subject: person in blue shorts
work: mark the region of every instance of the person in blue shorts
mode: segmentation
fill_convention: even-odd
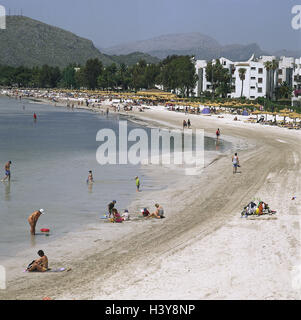
[[[11,174],[10,167],[12,162],[10,161],[8,161],[5,165],[5,177],[0,181],[5,181],[7,178],[9,182],[11,178]]]

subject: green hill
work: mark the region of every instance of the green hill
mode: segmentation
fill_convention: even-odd
[[[94,46],[92,41],[79,37],[72,33],[23,16],[7,16],[6,22],[7,26],[6,30],[0,30],[0,64],[14,66],[24,65],[29,67],[46,64],[53,66],[63,67],[71,63],[85,64],[86,60],[90,58],[98,58],[105,66],[114,62],[109,56],[103,54]]]
[[[157,63],[161,60],[159,58],[151,56],[151,55],[145,53],[139,52],[134,52],[129,54],[123,55],[113,55],[109,57],[112,59],[118,64],[124,63],[126,65],[130,66],[135,64],[141,60],[145,60],[147,64],[148,63]]]

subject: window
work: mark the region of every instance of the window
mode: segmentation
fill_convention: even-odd
[[[258,93],[262,93],[262,88],[260,87],[258,87]]]
[[[281,84],[282,83],[282,79],[278,79],[278,83]]]
[[[256,77],[251,77],[251,80],[256,80]]]
[[[279,75],[282,75],[283,74],[282,69],[279,69],[278,72]]]
[[[263,81],[263,79],[262,78],[258,78],[258,83],[262,83]]]
[[[249,88],[254,89],[255,89],[255,86],[252,86]]]
[[[251,67],[251,70],[256,70],[256,67]]]
[[[255,96],[250,96],[250,99],[255,99]]]
[[[258,71],[259,74],[262,74],[263,72],[263,68],[259,68]]]

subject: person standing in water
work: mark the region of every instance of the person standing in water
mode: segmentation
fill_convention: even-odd
[[[93,183],[94,181],[91,169],[89,172],[89,174],[87,179],[87,183]]]
[[[110,218],[112,214],[112,211],[116,203],[116,200],[113,200],[112,202],[108,204],[108,208],[109,216]]]
[[[30,229],[31,235],[35,235],[35,228],[38,220],[41,215],[45,213],[44,209],[40,209],[39,211],[36,211],[31,214],[28,218],[28,222],[30,226]]]
[[[139,192],[140,190],[140,181],[138,176],[135,177],[136,185],[137,190],[135,191]]]
[[[10,161],[8,161],[5,165],[5,177],[0,181],[5,181],[7,178],[9,182],[11,178],[11,174],[10,167],[12,162]]]
[[[218,141],[219,139],[220,133],[220,129],[218,128],[216,132],[216,135]]]
[[[233,174],[237,173],[237,168],[239,165],[239,161],[237,153],[235,153],[235,154],[232,158],[233,170]]]
[[[37,116],[35,112],[33,116],[35,122],[37,120]]]

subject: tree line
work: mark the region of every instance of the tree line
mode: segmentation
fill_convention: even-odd
[[[155,85],[161,85],[164,90],[174,92],[180,96],[187,97],[192,96],[198,80],[196,73],[194,62],[190,56],[180,56],[174,55],[168,57],[156,64],[147,64],[145,60],[140,60],[136,65],[128,66],[123,63],[119,65],[114,63],[105,67],[99,59],[89,59],[84,66],[71,64],[63,69],[46,65],[31,68],[20,66],[21,67],[0,66],[0,86],[13,86],[31,88],[54,88],[77,89],[86,89],[93,90],[97,89],[106,90],[137,91],[143,89],[150,89],[155,87]],[[232,75],[233,70],[229,70],[221,65],[220,60],[217,58],[215,62],[209,61],[206,68],[206,78],[211,84],[211,91],[206,91],[201,93],[202,96],[210,98],[219,97],[226,98],[233,88]],[[292,88],[285,83],[275,88],[271,84],[277,64],[265,65],[268,73],[268,91],[267,98],[271,100],[283,98],[289,98],[292,92]],[[245,77],[245,68],[239,68],[239,76],[242,83],[242,90]],[[240,97],[243,98],[243,90]]]
[[[148,64],[143,60],[132,66],[128,66],[123,63],[119,65],[114,63],[105,67],[99,59],[89,59],[84,66],[71,64],[63,69],[46,65],[31,68],[20,66],[21,67],[0,66],[0,86],[13,86],[31,88],[55,88],[101,90],[133,90],[150,89],[155,87],[155,85],[161,85],[165,91],[173,91],[184,96],[189,96],[195,88],[198,77],[196,76],[194,63],[191,57],[187,56],[178,56],[174,55],[167,58],[156,64]]]

